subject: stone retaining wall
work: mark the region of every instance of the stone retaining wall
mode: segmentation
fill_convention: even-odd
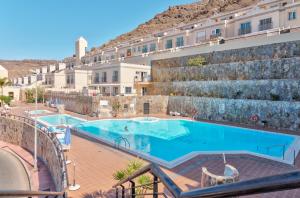
[[[257,46],[239,49],[226,50],[222,51],[216,51],[211,53],[199,54],[203,57],[205,57],[206,61],[210,64],[216,64],[225,63],[238,62],[242,61],[243,62],[257,60],[273,59],[284,58],[288,58],[296,56],[300,56],[300,41],[293,41],[291,42],[287,42],[277,43],[266,45]],[[151,63],[152,67],[156,67],[160,68],[165,67],[174,67],[183,66],[187,65],[188,60],[199,55],[193,55],[191,56],[184,56],[166,59],[158,60],[153,60]]]
[[[116,96],[112,97],[104,96],[83,96],[71,94],[67,94],[51,92],[48,92],[46,95],[47,100],[54,99],[58,99],[61,103],[65,105],[66,110],[81,114],[93,114],[97,112],[101,111],[100,101],[104,100],[108,101],[108,107],[104,107],[107,109],[112,110],[114,104],[119,103],[119,113],[117,114],[124,116],[128,116],[143,115],[144,111],[144,103],[150,103],[150,114],[166,114],[167,110],[168,101],[166,96]]]
[[[199,97],[171,96],[169,99],[168,111],[176,111],[185,114],[189,116],[193,116],[197,119],[200,119],[216,121],[227,121],[237,123],[246,124],[254,126],[256,125],[269,127],[277,129],[286,129],[295,131],[299,131],[300,127],[300,102],[267,101],[257,100],[244,100],[222,99]],[[259,118],[257,122],[251,120],[250,117],[256,114]]]
[[[213,64],[201,66],[193,67],[188,66],[182,67],[170,67],[152,68],[152,78],[154,82],[161,82],[184,81],[189,81],[196,80],[194,81],[227,80],[249,80],[272,79],[300,79],[300,57],[294,58],[279,59],[265,60],[260,60],[244,62],[237,62],[217,64]]]
[[[300,80],[239,80],[235,81],[185,81],[165,83],[154,83],[153,94],[169,95],[186,96],[211,97],[217,98],[240,99],[270,100],[273,101],[300,101]]]
[[[38,147],[37,145],[38,151],[37,156],[47,165],[49,172],[50,172],[56,186],[56,191],[63,191],[66,186],[66,179],[63,168],[59,159],[58,155],[57,150],[53,142],[47,134],[38,130]],[[34,127],[20,121],[4,117],[0,117],[0,140],[6,142],[17,145],[27,150],[32,153],[34,152]]]

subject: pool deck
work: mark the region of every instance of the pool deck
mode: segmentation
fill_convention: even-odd
[[[110,188],[116,183],[112,176],[114,172],[125,167],[130,160],[135,159],[135,157],[131,155],[102,144],[73,135],[72,136],[72,146],[70,152],[66,153],[68,158],[69,159],[76,162],[76,183],[80,184],[81,188],[77,191],[71,192],[68,193],[69,197],[82,197],[86,198],[99,197],[114,197],[114,191]],[[172,169],[163,169],[180,188],[185,191],[201,187],[200,186],[201,174],[201,169],[204,165],[210,171],[217,174],[222,174],[224,167],[222,155],[199,155],[187,161]],[[300,168],[300,155],[298,155],[294,166],[262,158],[244,154],[238,154],[234,155],[226,155],[226,161],[236,167],[240,173],[240,180],[244,180],[266,176],[292,171]],[[299,197],[300,190],[289,190],[280,192],[248,196],[247,197],[277,198],[289,197],[287,198]],[[13,113],[21,115],[23,114],[24,110],[34,109],[32,105],[25,105],[17,108],[13,108]],[[68,167],[69,181],[73,183],[73,165],[69,163]],[[88,117],[69,112],[65,112],[69,114],[86,119]],[[39,109],[53,110],[53,109],[42,106],[39,106]],[[88,120],[93,120],[97,118],[89,117]],[[165,117],[169,116],[161,116]]]
[[[34,163],[33,154],[24,149],[19,146],[14,145],[6,142],[0,141],[0,148],[12,153],[20,159],[26,168],[29,174],[31,182],[31,188],[32,190],[45,191],[55,191],[55,186],[52,179],[47,167],[42,161],[38,159],[38,171],[33,170]]]

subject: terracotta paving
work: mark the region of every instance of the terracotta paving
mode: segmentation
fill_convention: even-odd
[[[33,155],[29,152],[18,146],[14,145],[1,141],[0,142],[0,149],[4,149],[10,152],[15,155],[22,161],[26,168],[29,173],[31,181],[30,180],[32,187],[31,185],[32,190],[47,191],[55,191],[55,186],[54,184],[51,176],[46,165],[40,160],[38,160],[38,171],[34,171],[34,168],[33,170],[34,164]]]
[[[67,155],[69,159],[76,162],[76,183],[80,184],[81,188],[77,191],[69,192],[69,197],[82,197],[86,198],[93,197],[113,197],[115,192],[110,189],[116,183],[112,176],[115,171],[124,168],[128,162],[134,158],[134,156],[128,154],[105,145],[100,144],[87,139],[72,135],[72,146],[70,151]],[[184,191],[194,189],[200,187],[201,169],[204,165],[208,170],[216,174],[222,174],[224,167],[222,155],[198,155],[198,156],[170,170],[164,168],[164,170],[179,187]],[[240,180],[244,180],[277,174],[292,171],[300,168],[300,156],[298,155],[295,166],[288,165],[278,162],[249,155],[226,155],[227,162],[236,167],[240,173]],[[246,197],[273,198],[296,198],[300,197],[300,190],[291,190],[287,191],[249,196]],[[23,106],[25,107],[13,109],[14,113],[22,114],[25,109],[32,109],[32,106]],[[69,181],[73,183],[73,166],[71,163],[68,167]],[[39,109],[49,109],[40,105]],[[70,114],[82,117],[82,115],[71,113]],[[90,117],[88,119],[96,119]]]

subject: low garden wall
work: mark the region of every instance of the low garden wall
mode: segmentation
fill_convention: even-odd
[[[216,121],[226,121],[243,124],[263,126],[278,129],[286,129],[295,131],[299,131],[300,127],[300,102],[271,101],[261,100],[255,100],[223,99],[200,97],[174,96],[170,96],[168,108],[169,111],[176,111],[198,119]],[[257,116],[257,121],[250,118],[253,116]]]
[[[102,109],[101,108],[100,101],[108,101],[108,107],[105,107],[112,110],[114,106],[118,105],[118,114],[124,116],[129,116],[142,115],[144,112],[144,103],[149,103],[150,109],[149,107],[150,114],[166,114],[167,112],[168,100],[168,96],[106,96],[86,96],[71,94],[60,93],[54,92],[50,92],[46,93],[46,100],[56,100],[65,105],[65,110],[66,110],[81,114],[94,114]]]
[[[62,159],[63,153],[60,152],[54,140],[44,132],[38,130],[38,137],[37,156],[46,164],[56,186],[56,191],[63,191],[67,186],[67,173],[66,167]],[[0,117],[0,140],[6,142],[17,145],[27,150],[32,153],[34,152],[34,127],[31,125],[23,121],[18,117],[13,116],[11,117]]]

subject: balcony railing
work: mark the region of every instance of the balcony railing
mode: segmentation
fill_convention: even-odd
[[[263,31],[266,30],[274,28],[273,27],[273,23],[266,23],[264,24],[260,24],[258,27],[259,31]]]
[[[118,76],[112,76],[112,82],[118,82],[119,78],[118,80]]]
[[[182,189],[174,183],[170,177],[164,173],[158,165],[154,164],[150,164],[146,166],[134,173],[132,175],[113,186],[115,190],[115,198],[123,197],[121,198],[129,197],[133,198],[141,196],[151,196],[154,198],[163,197],[167,197],[165,192],[159,192],[158,184],[160,183],[171,193],[173,198],[205,198],[232,197],[265,193],[287,190],[295,189],[300,188],[300,171],[295,171],[277,175],[258,178],[242,181],[234,183],[226,184],[204,188],[200,188],[192,190],[186,191],[182,191]],[[143,185],[136,185],[135,182],[136,178],[142,175],[150,173],[153,177],[153,182]],[[151,186],[152,192],[143,192],[136,190],[146,186]],[[125,183],[130,183],[130,188],[125,188]]]
[[[107,78],[106,77],[102,77],[101,80],[101,82],[107,82]]]
[[[221,31],[220,33],[218,33],[210,35],[210,39],[215,39],[222,36],[222,35]]]
[[[252,32],[251,29],[251,27],[247,28],[245,28],[239,29],[239,35],[243,35],[248,34]]]

